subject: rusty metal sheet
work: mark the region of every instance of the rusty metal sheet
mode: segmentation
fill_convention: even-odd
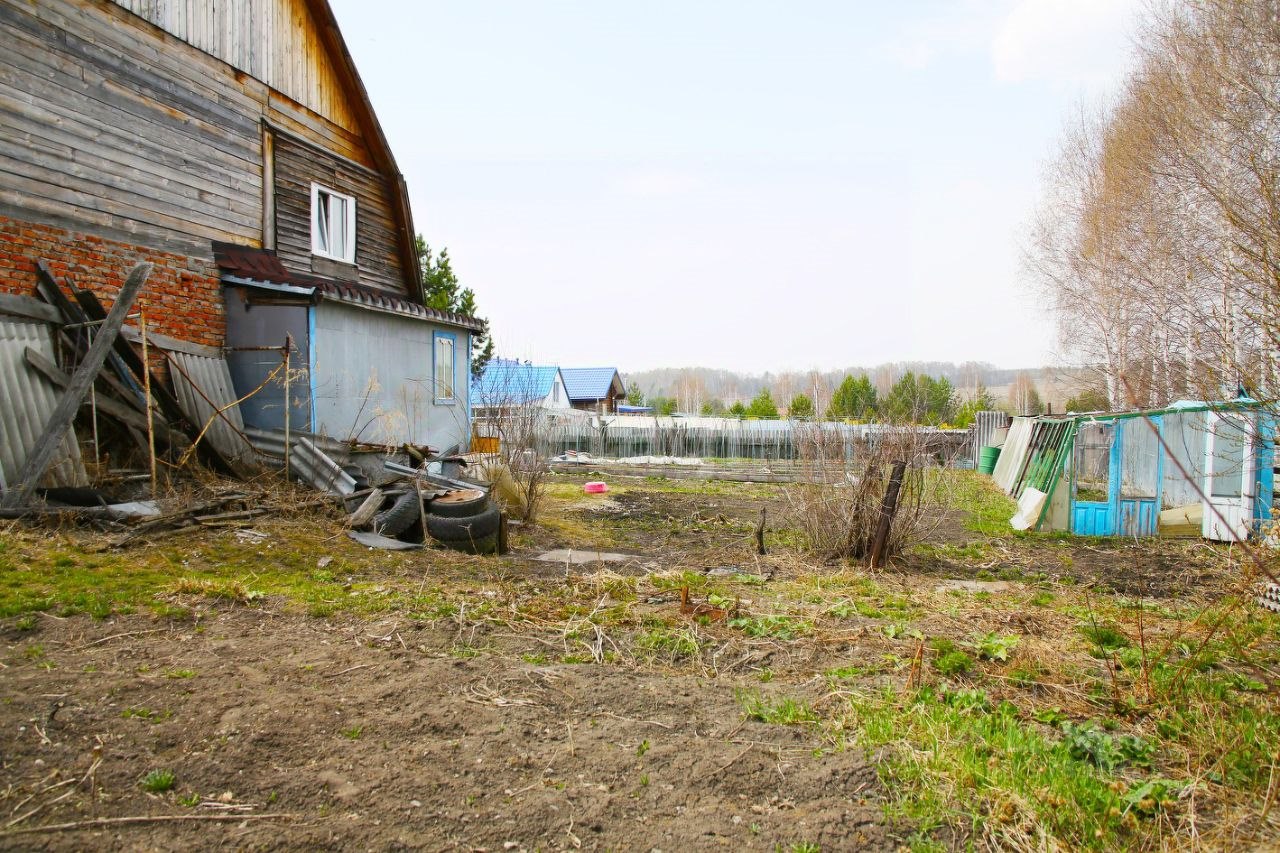
[[[180,406],[189,419],[201,429],[208,427],[202,440],[211,443],[214,448],[240,476],[251,476],[261,471],[261,465],[255,450],[245,435],[245,428],[234,391],[229,368],[225,359],[208,357],[179,352],[170,352],[166,353],[171,363],[171,377]]]
[[[0,486],[8,486],[19,473],[37,439],[41,436],[58,402],[60,391],[29,367],[24,358],[24,350],[29,347],[51,361],[56,361],[51,331],[45,324],[0,317],[0,395],[4,401],[0,409]],[[59,453],[40,484],[51,486],[88,486],[88,480],[73,429],[68,431]]]

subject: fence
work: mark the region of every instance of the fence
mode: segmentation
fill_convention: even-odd
[[[643,456],[695,457],[705,459],[793,460],[797,458],[794,421],[741,421],[730,419],[627,418],[542,424],[536,434],[536,449],[541,457],[552,458],[570,451],[586,452],[598,457],[623,458]],[[850,458],[858,444],[873,442],[897,428],[875,424],[819,423],[800,422],[800,428],[842,436]],[[968,431],[916,428],[927,436],[926,451],[941,463],[948,463],[967,446]],[[492,434],[481,420],[477,425],[479,435]]]

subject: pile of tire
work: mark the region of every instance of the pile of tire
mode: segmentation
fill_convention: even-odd
[[[474,554],[493,554],[499,552],[501,516],[499,508],[491,503],[487,494],[480,490],[459,490],[448,492],[431,500],[425,517],[427,532],[431,538],[448,548]]]

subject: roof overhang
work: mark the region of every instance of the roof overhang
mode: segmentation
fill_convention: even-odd
[[[224,286],[247,287],[280,295],[304,298],[312,302],[328,301],[358,308],[461,329],[471,332],[482,332],[485,324],[479,319],[431,308],[393,293],[349,282],[337,281],[289,271],[273,251],[214,241],[213,250]]]

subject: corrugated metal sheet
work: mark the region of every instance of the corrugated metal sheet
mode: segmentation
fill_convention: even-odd
[[[0,467],[4,484],[13,483],[35,442],[42,434],[57,403],[59,392],[28,366],[24,358],[24,350],[29,346],[51,361],[55,360],[52,334],[44,324],[19,321],[0,317],[0,395],[4,396],[0,409]],[[42,485],[65,486],[86,486],[88,481],[73,430],[68,432],[59,455],[45,476]]]
[[[238,406],[232,405],[215,418],[215,411],[234,403],[236,399],[228,365],[225,359],[199,356],[171,351],[168,355],[173,367],[171,374],[177,397],[184,413],[201,428],[213,420],[202,440],[207,441],[244,477],[260,471],[260,466],[254,449],[245,436],[243,420]]]
[[[979,465],[982,448],[991,444],[992,438],[996,432],[1009,426],[1010,418],[1006,413],[997,411],[980,411],[975,414],[971,452],[973,463],[975,468]]]

